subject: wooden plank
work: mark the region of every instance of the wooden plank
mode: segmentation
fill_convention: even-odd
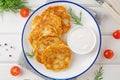
[[[11,64],[12,63],[7,64],[3,63],[5,64],[0,64],[0,68],[1,66],[0,71],[3,73],[0,73],[0,78],[3,80],[7,80],[5,79],[9,80],[13,79],[11,80],[17,80],[15,79],[20,80],[27,79],[32,80],[30,79],[34,80],[38,79],[43,80],[45,80],[33,74],[29,71],[23,67],[21,66],[20,66],[22,70],[22,74],[21,75],[17,77],[11,76],[11,74],[9,72],[10,68],[15,65],[18,65],[13,63]],[[119,77],[120,71],[120,65],[103,65],[103,69],[104,71],[103,78],[104,76],[103,80],[116,80],[120,79],[120,75]],[[101,65],[95,65],[91,68],[87,71],[87,72],[80,76],[75,79],[76,80],[83,80],[84,79],[85,80],[90,79],[88,80],[93,80],[95,75],[94,75],[96,71],[97,70],[98,70]],[[116,75],[113,75],[114,74]],[[30,75],[32,76],[29,76]]]
[[[103,78],[102,80],[119,80],[120,78],[119,73],[120,75],[120,65],[103,65],[103,71],[104,69]],[[89,80],[87,79],[91,80],[94,80],[96,70],[98,70],[101,65],[94,65],[93,67],[84,74],[78,77],[76,80]]]
[[[46,80],[42,78],[41,77],[34,74],[25,68],[21,66],[19,66],[19,65],[14,63],[9,63],[7,64],[3,63],[5,64],[0,64],[0,71],[1,71],[0,75],[0,79],[3,80]],[[21,74],[17,76],[12,76],[10,73],[10,68],[13,66],[18,66],[21,68]]]
[[[115,30],[120,29],[120,25],[115,22],[106,10],[102,7],[88,7],[91,9],[97,14],[96,20],[97,18],[97,20],[100,24],[99,23],[101,31],[103,35],[106,34],[112,34]]]
[[[120,40],[114,39],[112,35],[105,35],[107,36],[103,35],[103,37],[101,38],[103,38],[102,42],[102,46],[101,51],[96,63],[99,64],[120,64]],[[103,54],[106,49],[110,49],[113,50],[114,54],[114,57],[111,59],[110,60],[105,58]]]
[[[18,13],[6,12],[4,14],[0,14],[0,33],[21,33],[25,23],[27,19],[28,18],[22,18],[19,13],[18,11]],[[28,7],[29,5],[31,9],[34,10],[45,3],[47,1],[45,0],[35,0],[33,4],[33,1],[31,0],[29,0],[27,4]]]
[[[20,53],[21,55],[21,38],[19,34],[14,35],[6,34],[4,35],[0,35],[0,62],[4,62],[2,63],[7,62],[16,62],[19,58]]]

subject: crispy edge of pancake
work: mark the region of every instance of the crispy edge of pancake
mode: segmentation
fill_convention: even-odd
[[[57,36],[45,35],[47,36],[42,36],[42,37],[38,39],[36,48],[32,51],[35,53],[35,58],[38,62],[43,63],[41,59],[41,55],[46,48],[51,45],[56,44],[65,44],[66,46],[66,42],[58,36]],[[43,44],[44,39],[46,42],[46,43]],[[55,39],[57,39],[57,41],[52,41]],[[41,46],[41,49],[44,49],[42,50],[40,50],[40,49]],[[50,42],[51,40],[51,44]],[[46,40],[47,38],[47,41]],[[49,43],[48,44],[48,42],[49,42]],[[44,45],[45,44],[47,45]]]
[[[46,10],[42,12],[41,15],[37,15],[32,19],[31,23],[34,29],[35,25],[36,26],[43,24],[43,25],[46,24],[50,25],[56,28],[59,35],[62,35],[62,22],[60,17],[55,15],[56,14],[52,14],[48,11]]]
[[[68,32],[71,27],[70,21],[70,17],[69,14],[66,14],[62,16],[66,16],[62,19],[62,30],[63,30],[62,34],[64,34]]]
[[[50,12],[43,11],[43,12],[33,17],[32,21],[31,19],[31,24],[33,28],[42,24],[43,24],[43,21],[42,20],[46,18],[46,17],[49,13]]]
[[[62,28],[62,34],[64,34],[68,32],[71,27],[70,20],[70,16],[67,12],[66,8],[63,6],[51,6],[49,7],[44,11],[43,12],[40,17],[40,15],[35,16],[31,22],[33,26],[40,25],[38,24],[42,21],[41,20],[46,18],[46,15],[50,14],[51,15],[52,14],[53,16],[53,14],[61,18],[62,26],[61,25]],[[58,29],[61,31],[60,28]],[[57,31],[60,33],[61,33],[61,32]]]
[[[41,36],[50,35],[55,36],[59,36],[57,33],[56,29],[53,27],[49,25],[43,25],[43,27],[36,26],[38,27],[33,28],[29,35],[28,39],[33,49],[34,47],[35,49],[37,42],[37,41]],[[47,29],[47,27],[50,32],[46,34],[44,34],[44,31]]]
[[[36,15],[31,21],[32,28],[33,28],[39,25],[39,24],[41,20],[41,16],[40,15]]]
[[[52,13],[60,17],[62,21],[62,30],[63,30],[62,34],[64,34],[68,32],[71,27],[70,20],[70,16],[67,12],[66,8],[63,6],[52,6],[48,7],[49,8],[45,11],[49,11],[47,12]]]
[[[40,34],[40,28],[38,27],[36,27],[32,29],[28,37],[28,40],[32,47],[33,48],[34,48],[36,44],[36,40],[38,39],[39,35],[37,34]]]
[[[49,6],[46,10],[46,11],[53,12],[54,14],[61,15],[64,11],[66,14],[67,11],[65,7],[63,6],[57,5],[59,6]]]
[[[48,47],[46,48],[48,49],[45,49],[41,56],[41,58],[43,62],[45,67],[50,70],[57,71],[63,70],[68,68],[70,66],[71,60],[71,52],[68,46],[63,44],[58,44],[60,45],[52,45]]]

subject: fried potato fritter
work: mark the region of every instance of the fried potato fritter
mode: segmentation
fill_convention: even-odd
[[[56,28],[57,32],[59,35],[60,37],[62,34],[62,27],[60,26],[62,26],[61,22],[61,18],[53,14],[49,14],[45,16],[44,16],[42,20],[42,23],[51,25],[52,26]]]
[[[56,29],[53,27],[49,25],[43,25],[42,27],[36,26],[38,27],[33,28],[28,38],[29,41],[33,48],[37,47],[36,46],[36,44],[39,38],[46,35],[59,36]]]
[[[41,16],[40,15],[36,15],[32,20],[31,22],[32,28],[34,28],[39,25],[40,25],[41,20]]]
[[[41,55],[46,48],[51,45],[56,44],[66,44],[66,42],[59,37],[58,36],[54,36],[46,35],[48,36],[43,36],[40,38],[39,39],[37,43],[37,45],[35,49],[34,48],[35,57],[37,61],[42,63],[41,59]]]
[[[49,12],[50,14],[54,14],[58,16],[62,19],[62,28],[63,32],[61,33],[65,34],[67,32],[69,32],[67,31],[71,28],[70,21],[70,17],[68,13],[67,12],[66,8],[63,6],[51,6],[44,12]]]
[[[47,25],[45,24],[50,25],[56,28],[57,32],[59,35],[60,37],[62,34],[62,23],[61,18],[53,14],[49,14],[51,13],[44,11],[46,12],[44,12],[40,15],[35,16],[33,20],[32,19],[31,23],[34,29],[35,26]]]
[[[50,6],[44,11],[40,14],[36,15],[31,21],[32,29],[28,37],[28,39],[32,47],[35,57],[36,61],[40,63],[43,63],[46,68],[47,69],[55,71],[57,71],[65,69],[69,67],[71,60],[71,52],[65,41],[63,40],[61,36],[66,33],[68,32],[71,27],[70,22],[70,17],[68,13],[67,12],[66,8],[63,6]]]
[[[52,19],[50,17],[53,17],[55,14],[56,16],[61,18],[61,25],[62,29],[62,34],[65,34],[67,32],[69,32],[67,31],[71,28],[70,21],[70,17],[68,13],[67,12],[66,8],[63,6],[50,6],[49,8],[44,11],[41,15],[42,16],[39,15],[35,16],[35,18],[31,21],[33,22],[31,22],[33,26],[34,26],[38,25],[42,23],[46,23],[47,21],[48,24],[52,24],[53,26],[53,23],[55,27],[54,21],[56,24],[58,25],[60,22],[59,23],[56,19],[58,19],[60,21],[58,18],[54,19],[56,18]],[[50,20],[54,20],[52,21]],[[55,21],[56,20],[56,23]]]
[[[43,53],[41,58],[46,68],[50,70],[57,71],[65,69],[69,67],[71,60],[71,52],[68,46],[67,46],[63,44],[58,44],[60,45],[52,45],[48,47],[47,46],[47,50],[46,48]]]

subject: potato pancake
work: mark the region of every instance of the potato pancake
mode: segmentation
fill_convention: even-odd
[[[66,42],[62,39],[62,35],[68,32],[71,27],[70,20],[70,16],[67,12],[66,8],[63,6],[59,6],[55,5],[57,6],[51,6],[46,9],[46,10],[39,14],[33,17],[33,19],[31,21],[32,28],[30,33],[28,37],[28,39],[31,45],[35,56],[34,57],[36,61],[43,64],[46,68],[47,69],[54,71],[64,70],[64,69],[68,68],[71,62],[71,51],[69,47],[68,47]]]
[[[43,52],[41,57],[42,61],[47,69],[55,71],[57,71],[65,69],[69,67],[71,60],[71,52],[69,48],[69,47],[63,44],[58,44],[60,45],[56,44],[58,45],[52,45],[48,47],[46,47],[48,48],[43,51],[45,52]]]
[[[41,59],[41,55],[46,48],[51,45],[56,44],[66,44],[66,42],[59,37],[58,36],[54,36],[46,35],[48,36],[43,36],[40,38],[38,40],[36,48],[34,49],[35,57],[37,61],[42,63]]]
[[[36,27],[36,26],[40,25],[41,20],[41,16],[40,15],[36,15],[32,20],[31,22],[32,28]]]
[[[63,33],[62,31],[63,34],[67,32],[69,32],[67,31],[71,28],[70,21],[70,17],[66,10],[67,9],[63,6],[51,6],[44,12],[49,12],[50,14],[54,14],[58,16],[62,19],[62,25]]]
[[[28,38],[29,41],[33,48],[37,47],[36,46],[36,43],[38,39],[42,36],[49,35],[55,36],[59,36],[56,29],[53,27],[49,25],[42,25],[42,27],[36,26],[38,27],[33,28]]]
[[[61,18],[53,14],[49,14],[51,13],[44,11],[46,12],[44,12],[40,15],[35,16],[33,20],[32,19],[31,23],[33,27],[33,28],[37,26],[45,25],[47,25],[45,24],[50,25],[56,28],[57,31],[60,36],[62,35],[62,25]]]

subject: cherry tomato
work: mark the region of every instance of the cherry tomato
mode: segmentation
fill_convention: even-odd
[[[20,15],[25,18],[29,16],[30,13],[28,8],[22,8],[20,11]]]
[[[104,51],[104,57],[108,59],[110,59],[114,56],[114,52],[112,50],[108,49]]]
[[[120,39],[120,30],[115,30],[117,31],[113,32],[113,37],[116,39]]]
[[[20,67],[16,66],[13,66],[10,70],[11,75],[16,76],[18,76],[21,72],[21,71]]]

